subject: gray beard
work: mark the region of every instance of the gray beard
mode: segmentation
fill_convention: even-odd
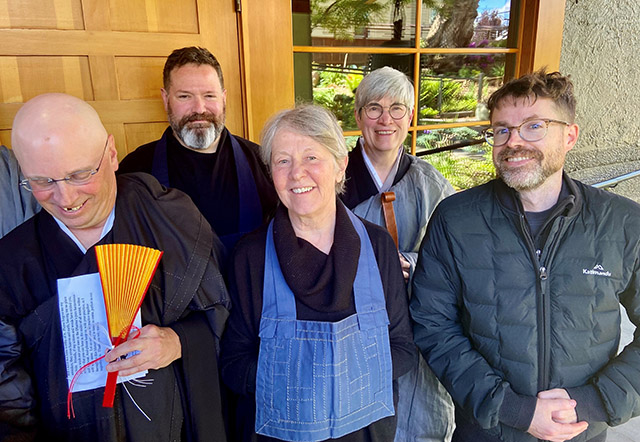
[[[208,128],[189,128],[188,125],[184,125],[180,131],[179,136],[185,145],[195,150],[205,150],[216,140],[222,131],[222,127],[218,129],[215,124],[212,123]]]
[[[541,185],[552,175],[562,167],[562,161],[558,164],[552,152],[549,152],[550,158],[545,158],[542,153],[536,151],[535,156],[538,162],[534,166],[523,170],[522,168],[514,169],[510,169],[506,167],[501,167],[501,161],[509,155],[505,153],[498,158],[498,162],[493,161],[497,175],[510,187],[517,191],[526,191],[535,189]],[[526,149],[522,149],[523,152],[529,151]]]
[[[539,186],[551,175],[539,165],[534,170],[524,171],[502,171],[497,169],[498,174],[505,183],[510,187],[518,191],[531,190],[536,188]]]

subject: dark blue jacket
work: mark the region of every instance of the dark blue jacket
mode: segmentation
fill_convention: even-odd
[[[543,229],[543,245],[538,251],[515,193],[499,179],[448,198],[436,208],[421,248],[413,284],[412,314],[415,340],[433,370],[450,393],[463,415],[492,434],[506,441],[534,441],[527,432],[537,392],[553,388],[565,388],[577,402],[578,419],[590,422],[588,430],[573,440],[589,440],[606,430],[607,425],[617,425],[640,413],[640,335],[617,356],[620,333],[620,304],[624,305],[633,323],[640,325],[640,206],[629,200],[564,177],[569,196],[561,201]],[[518,418],[518,407],[530,408],[529,420]]]

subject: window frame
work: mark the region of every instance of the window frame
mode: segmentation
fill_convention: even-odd
[[[416,13],[414,47],[324,46],[293,46],[293,53],[332,53],[403,54],[414,55],[413,84],[419,84],[421,55],[445,54],[466,55],[515,54],[515,65],[513,72],[505,71],[505,81],[544,67],[551,72],[559,69],[564,20],[565,0],[512,0],[512,6],[518,15],[517,40],[514,48],[420,48],[423,4],[421,0],[416,0]],[[416,154],[417,135],[419,131],[487,125],[491,124],[488,120],[456,122],[447,122],[425,125],[418,125],[418,112],[415,112],[408,131],[411,136],[411,153]],[[345,136],[361,135],[361,131],[354,130],[343,131]],[[414,98],[417,107],[419,104],[419,88],[415,87]]]

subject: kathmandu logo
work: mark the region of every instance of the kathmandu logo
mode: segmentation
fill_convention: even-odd
[[[609,277],[611,276],[611,272],[605,270],[603,266],[599,264],[597,264],[591,270],[585,269],[583,269],[583,274],[588,275],[593,275],[600,276]]]

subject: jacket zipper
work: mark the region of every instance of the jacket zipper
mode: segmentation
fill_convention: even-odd
[[[538,357],[538,391],[547,390],[549,357],[548,343],[549,337],[548,310],[548,300],[545,294],[546,282],[548,277],[547,268],[541,264],[541,250],[536,249],[527,224],[526,219],[524,214],[520,212],[519,217],[522,231],[525,238],[527,247],[530,253],[536,274],[536,285],[539,314],[540,327],[538,327],[538,339],[540,343]]]
[[[552,225],[544,247],[547,253],[542,258],[542,252],[538,251],[540,274],[539,274],[543,304],[544,324],[544,346],[543,359],[544,363],[541,378],[541,390],[548,390],[550,387],[550,381],[549,377],[550,369],[550,352],[551,344],[550,340],[551,334],[551,319],[550,315],[551,311],[550,303],[551,299],[550,291],[548,283],[548,269],[551,265],[551,263],[556,251],[556,245],[564,224],[564,217],[559,217],[556,227]]]
[[[550,294],[548,288],[548,268],[555,251],[556,243],[563,225],[564,219],[560,218],[557,227],[552,229],[546,241],[549,247],[545,247],[548,252],[545,257],[544,263],[542,257],[542,250],[536,248],[527,225],[525,215],[521,213],[520,218],[521,227],[537,273],[537,289],[540,311],[541,327],[539,327],[538,339],[541,344],[538,357],[539,370],[538,375],[538,390],[543,391],[549,389],[550,379],[549,380],[550,362],[550,339],[551,333],[550,328]]]
[[[549,389],[550,350],[550,299],[547,281],[548,281],[548,271],[546,266],[542,265],[541,260],[541,250],[537,249],[536,253],[538,260],[541,302],[542,306],[542,339],[541,360],[539,380],[539,390],[543,391]]]

